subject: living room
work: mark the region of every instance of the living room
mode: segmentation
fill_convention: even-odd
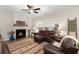
[[[79,6],[75,5],[46,5],[0,5],[0,28],[1,42],[2,46],[1,47],[1,53],[4,54],[8,53],[13,54],[11,53],[16,54],[46,54],[44,53],[49,54],[54,54],[52,53],[60,54],[69,53],[74,54],[78,53],[78,47],[76,49],[74,46],[74,48],[70,46],[71,48],[66,47],[70,50],[63,52],[62,51],[57,49],[57,47],[54,46],[58,46],[59,47],[60,44],[58,43],[61,43],[62,39],[64,39],[66,36],[69,40],[69,38],[75,38],[77,42],[77,47],[78,45],[79,46],[78,42],[79,36],[79,29],[78,24],[79,26],[79,19],[78,21],[79,15]],[[52,45],[54,41],[56,41],[53,46],[55,49],[49,47],[49,46],[53,47],[50,45]],[[60,32],[59,34],[54,31],[58,30]],[[70,23],[70,22],[74,22],[75,23]],[[70,26],[73,25],[74,27]],[[49,50],[52,49],[51,51]],[[73,51],[75,52],[70,52]],[[55,28],[56,26],[56,30]],[[26,43],[27,41],[27,45]],[[55,36],[56,35],[58,36]],[[49,44],[50,43],[52,44]]]

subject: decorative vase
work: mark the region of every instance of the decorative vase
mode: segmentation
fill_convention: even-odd
[[[11,35],[10,38],[11,41],[16,40],[15,36],[13,35]]]

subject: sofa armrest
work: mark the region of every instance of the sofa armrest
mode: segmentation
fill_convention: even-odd
[[[48,54],[63,54],[63,53],[60,48],[56,46],[51,44],[52,43],[48,43],[44,48],[45,53]]]
[[[74,47],[67,47],[64,52],[66,54],[77,54],[78,52],[78,48]]]

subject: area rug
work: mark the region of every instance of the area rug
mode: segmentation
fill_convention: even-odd
[[[12,42],[7,44],[7,47],[10,54],[43,54],[44,52],[43,47],[48,43],[44,42],[39,44],[40,43],[34,42],[34,39],[30,38],[23,38],[17,41]]]

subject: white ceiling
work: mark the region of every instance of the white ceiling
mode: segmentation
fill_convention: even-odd
[[[36,13],[32,14],[32,16],[38,16],[46,14],[53,14],[53,15],[59,12],[70,9],[73,10],[71,9],[79,8],[79,6],[75,5],[76,6],[70,5],[39,5],[34,7],[40,7],[40,10],[38,14],[34,14]],[[17,13],[25,13],[29,15],[27,12],[20,10],[28,7],[25,6],[27,5],[0,5],[0,11],[10,12]]]

